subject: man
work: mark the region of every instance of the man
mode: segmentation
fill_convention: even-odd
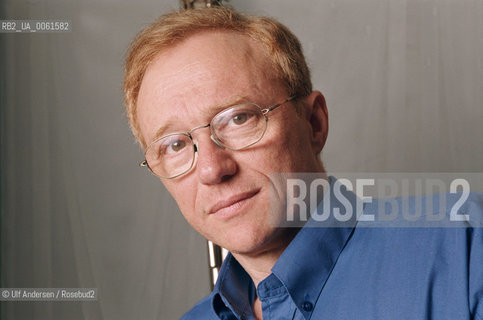
[[[158,176],[176,201],[187,221],[206,238],[230,251],[213,292],[185,315],[185,319],[483,319],[483,257],[481,229],[459,228],[450,230],[434,229],[384,229],[356,228],[354,219],[334,228],[317,228],[311,220],[302,228],[278,227],[284,220],[286,196],[272,173],[316,173],[321,179],[328,180],[320,156],[328,131],[328,116],[324,96],[318,91],[313,91],[308,70],[299,41],[286,27],[269,18],[240,15],[227,7],[167,14],[137,35],[126,60],[125,97],[129,121],[136,137],[145,151],[145,165]],[[346,199],[355,204],[357,198],[345,189]],[[364,207],[365,214],[378,209],[376,205]],[[330,206],[339,208],[343,206],[334,198]],[[338,183],[330,178],[331,188]]]

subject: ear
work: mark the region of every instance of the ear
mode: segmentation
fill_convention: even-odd
[[[306,119],[308,122],[311,129],[311,141],[313,150],[315,154],[319,154],[322,150],[324,146],[327,139],[328,133],[328,113],[325,99],[320,91],[314,91],[305,98],[306,108]]]

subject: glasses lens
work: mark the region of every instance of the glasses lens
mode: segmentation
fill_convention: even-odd
[[[211,127],[213,134],[220,143],[224,146],[231,149],[236,150],[242,149],[251,145],[259,141],[262,137],[266,129],[267,124],[266,119],[258,105],[249,103],[234,106],[220,113],[212,120]]]
[[[187,135],[181,134],[174,134],[162,138],[156,141],[147,149],[145,157],[150,169],[158,176],[165,178],[171,178],[179,175],[189,170],[193,164],[194,154],[194,149],[192,141]]]

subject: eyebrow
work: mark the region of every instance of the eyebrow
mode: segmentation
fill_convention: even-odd
[[[246,96],[241,96],[237,95],[232,98],[229,102],[219,105],[209,109],[208,111],[211,115],[210,121],[214,116],[223,110],[230,107],[243,102],[249,102],[249,98]],[[158,128],[153,139],[152,139],[151,143],[164,136],[166,132],[170,130],[175,124],[173,121],[169,120]],[[185,131],[176,131],[171,133],[186,133],[189,129]],[[203,126],[203,123],[198,124]]]

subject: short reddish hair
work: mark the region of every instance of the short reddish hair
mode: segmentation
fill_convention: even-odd
[[[144,75],[149,65],[159,53],[186,39],[195,33],[205,30],[225,30],[240,33],[248,36],[263,46],[275,77],[281,81],[290,96],[295,95],[302,97],[312,93],[312,85],[310,77],[310,73],[305,60],[300,42],[290,30],[278,21],[270,18],[241,14],[228,7],[216,7],[204,9],[188,10],[178,12],[172,12],[161,16],[152,24],[141,31],[133,41],[128,52],[125,64],[124,96],[129,124],[135,136],[144,149],[147,145],[142,137],[137,119],[137,101],[139,92]]]

